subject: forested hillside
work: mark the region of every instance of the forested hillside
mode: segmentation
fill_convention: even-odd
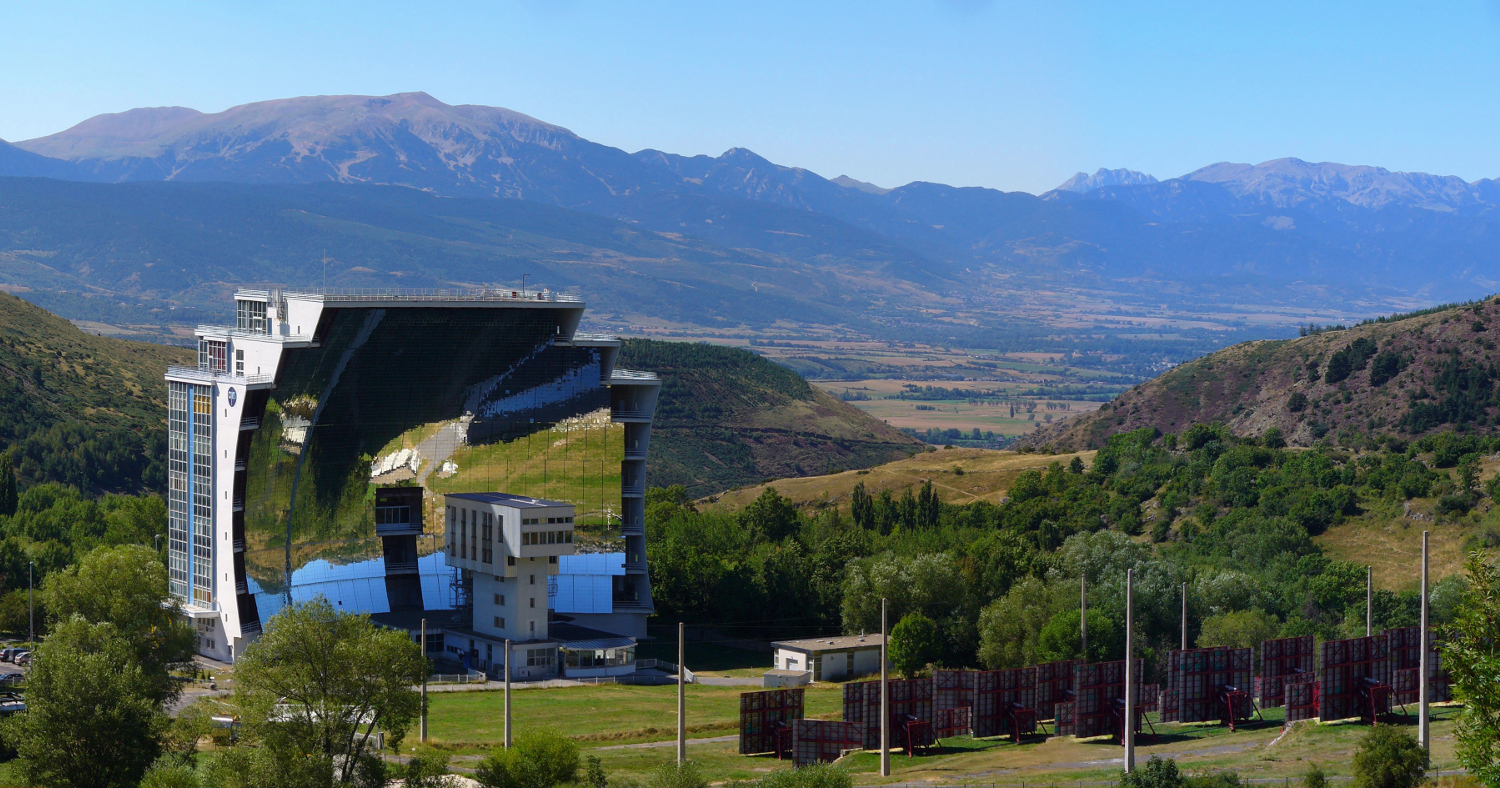
[[[943,665],[1006,668],[1078,656],[1079,580],[1089,581],[1089,658],[1121,658],[1125,569],[1135,569],[1136,614],[1151,675],[1161,678],[1166,651],[1179,643],[1180,584],[1188,583],[1189,643],[1249,646],[1269,637],[1311,634],[1323,639],[1364,634],[1365,562],[1344,562],[1327,555],[1315,537],[1343,524],[1365,524],[1395,531],[1446,525],[1470,546],[1500,545],[1500,478],[1483,458],[1500,449],[1500,439],[1445,433],[1360,454],[1330,448],[1286,449],[1276,440],[1240,439],[1221,426],[1195,425],[1178,434],[1161,435],[1150,428],[1110,437],[1090,464],[1078,458],[1019,474],[1003,502],[944,503],[929,484],[897,496],[870,495],[863,486],[799,510],[772,488],[737,512],[699,512],[680,490],[653,490],[648,497],[648,553],[657,608],[664,615],[744,630],[766,639],[877,629],[882,596],[890,600],[891,622],[917,614],[935,621],[940,641],[928,656]],[[1417,566],[1410,553],[1398,559],[1410,568],[1385,577],[1375,595],[1375,627],[1418,623]],[[1432,606],[1437,623],[1448,619],[1461,581],[1438,567]]]
[[[622,367],[656,372],[663,380],[652,435],[648,466],[648,482],[659,486],[682,485],[695,497],[775,478],[823,474],[878,465],[924,449],[921,443],[810,385],[796,373],[746,351],[722,346],[634,339],[626,341],[619,362]]]
[[[165,486],[165,388],[162,377],[168,364],[190,363],[191,351],[181,348],[94,336],[84,333],[65,320],[9,294],[0,294],[0,444],[13,461],[22,487],[56,481],[90,493],[160,491]]]
[[[1500,298],[1487,298],[1473,303],[1374,320],[1351,328],[1316,329],[1297,339],[1242,343],[1179,366],[1128,391],[1098,411],[1043,428],[1024,439],[1026,444],[1064,450],[1099,447],[1110,436],[1146,427],[1174,433],[1193,423],[1220,422],[1239,436],[1259,436],[1273,429],[1291,445],[1308,446],[1321,439],[1347,446],[1363,446],[1388,433],[1409,439],[1446,429],[1491,434],[1500,432],[1500,368],[1495,345],[1500,338]]]

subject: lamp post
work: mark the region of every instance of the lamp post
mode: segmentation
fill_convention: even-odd
[[[1133,569],[1128,569],[1126,581],[1126,622],[1124,676],[1124,707],[1122,742],[1124,746],[1124,772],[1129,773],[1135,771],[1135,751],[1134,730],[1136,695],[1133,678]]]
[[[1429,531],[1422,532],[1421,594],[1420,633],[1418,742],[1421,747],[1430,751],[1429,686],[1429,678],[1431,667],[1429,663],[1430,634],[1429,629],[1429,589],[1428,585],[1429,557],[1428,547]]]
[[[888,648],[887,615],[887,600],[882,597],[881,630],[882,636],[880,654],[881,663],[880,686],[880,754],[879,763],[881,776],[886,777],[890,776],[889,742],[889,725],[891,718],[889,703]]]
[[[28,562],[28,608],[29,614],[28,637],[28,648],[34,651],[34,623],[33,576],[34,562]]]

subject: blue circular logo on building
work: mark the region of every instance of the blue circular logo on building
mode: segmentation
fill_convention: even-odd
[[[232,386],[228,391],[228,401],[231,406],[235,406],[237,397],[236,391]]]

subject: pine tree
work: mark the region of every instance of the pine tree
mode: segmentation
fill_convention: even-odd
[[[16,474],[11,457],[8,453],[0,455],[0,514],[7,515],[13,515],[17,508],[18,498]]]

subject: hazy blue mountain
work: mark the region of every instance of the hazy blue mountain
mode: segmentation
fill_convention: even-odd
[[[1154,176],[1129,169],[1113,169],[1099,168],[1092,176],[1081,171],[1057,187],[1056,191],[1084,193],[1103,187],[1152,184],[1158,182]]]
[[[440,197],[412,189],[355,184],[85,183],[49,179],[0,177],[0,250],[0,281],[56,290],[129,293],[151,302],[222,304],[234,283],[280,283],[304,287],[445,287],[517,283],[525,274],[531,286],[583,292],[599,316],[638,314],[699,325],[762,325],[794,314],[809,322],[860,324],[864,307],[884,294],[859,269],[827,261],[813,267],[760,251],[737,251],[692,238],[666,236],[613,219],[529,201]]]
[[[890,189],[880,187],[874,184],[858,180],[845,175],[841,175],[831,179],[831,182],[846,188],[850,188],[872,194],[881,195],[889,192]]]
[[[910,283],[935,298],[983,299],[986,270],[1040,276],[1062,274],[1108,288],[1157,294],[1162,280],[1256,283],[1330,283],[1362,292],[1430,298],[1468,297],[1500,286],[1500,185],[1490,179],[1467,184],[1460,178],[1286,159],[1254,165],[1220,163],[1165,182],[1131,170],[1098,170],[1042,195],[916,182],[890,190],[777,164],[740,147],[713,158],[645,150],[633,154],[584,139],[565,129],[505,108],[446,105],[421,92],[382,97],[322,96],[253,103],[211,115],[180,107],[143,109],[93,118],[57,134],[0,148],[0,172],[77,180],[208,182],[292,185],[337,182],[352,186],[399,185],[443,197],[519,199],[593,214],[699,248],[750,256],[774,270],[823,271],[825,288],[847,275],[886,281],[895,292]]]
[[[0,174],[17,176],[54,178],[72,180],[83,180],[87,178],[86,173],[71,163],[36,154],[0,140]]]

